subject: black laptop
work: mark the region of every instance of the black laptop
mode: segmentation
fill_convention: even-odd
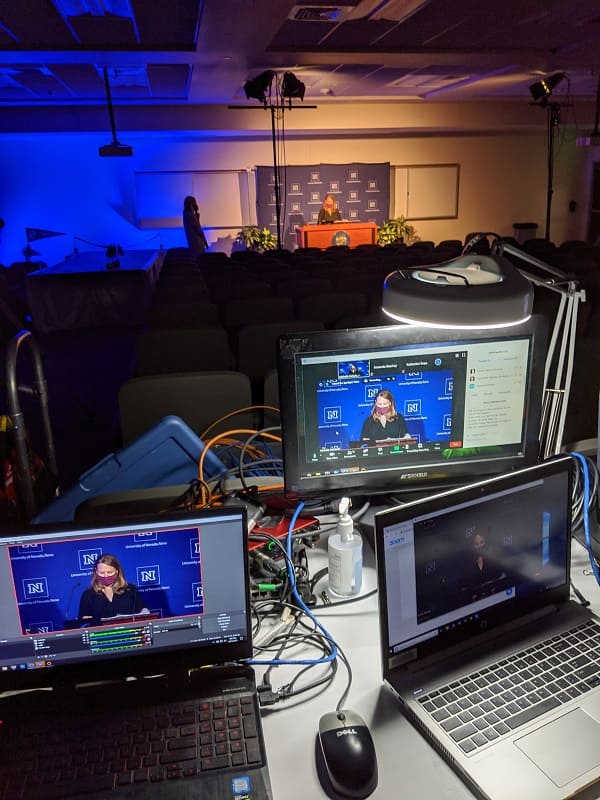
[[[0,536],[0,779],[0,798],[30,800],[54,798],[226,798],[234,800],[259,800],[272,797],[253,672],[244,662],[252,656],[245,510],[232,508],[139,518],[118,524],[44,527],[26,535],[5,533]],[[97,580],[101,571],[105,581],[114,580],[109,592]]]
[[[589,610],[570,598],[570,539],[571,535],[572,459],[567,456],[376,514],[376,546],[379,590],[383,676],[412,723],[422,732],[478,796],[498,800],[564,800],[592,787],[600,780],[600,622]]]

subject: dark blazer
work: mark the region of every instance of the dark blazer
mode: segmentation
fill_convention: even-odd
[[[373,444],[378,440],[397,438],[404,437],[408,431],[404,418],[400,414],[391,420],[387,420],[385,427],[376,419],[369,415],[363,424],[361,434],[361,440],[367,440]]]
[[[127,584],[125,591],[120,594],[114,594],[112,601],[108,600],[104,594],[96,592],[91,587],[84,591],[81,596],[78,615],[80,622],[85,622],[82,617],[91,617],[92,624],[99,624],[101,619],[120,615],[132,615],[140,612],[145,606],[137,587],[132,584]]]
[[[326,209],[322,208],[319,212],[318,220],[318,224],[331,223],[337,221],[341,221],[342,217],[339,208],[335,208],[330,212]]]

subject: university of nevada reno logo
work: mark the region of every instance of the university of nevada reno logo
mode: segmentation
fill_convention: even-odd
[[[22,579],[22,585],[24,598],[27,600],[33,600],[48,599],[49,594],[47,577],[32,577]]]
[[[102,554],[102,549],[98,547],[94,548],[78,550],[79,567],[80,571],[86,572],[93,569],[98,559]]]
[[[137,579],[137,584],[140,588],[160,585],[160,569],[159,565],[150,565],[148,566],[140,566],[136,567]]]

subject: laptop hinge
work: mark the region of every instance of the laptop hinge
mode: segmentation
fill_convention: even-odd
[[[537,624],[540,620],[557,613],[563,607],[553,604],[531,612],[509,622],[496,626],[492,629],[478,634],[466,641],[462,641],[445,649],[441,652],[405,664],[403,668],[412,673],[420,672],[435,666],[441,662],[447,665],[448,660],[454,657],[460,657],[461,661],[469,658],[471,652],[479,658],[485,651],[488,645],[493,644],[495,648],[502,645],[501,639],[506,636],[507,644],[514,644],[515,636],[521,634],[525,635],[528,627]]]

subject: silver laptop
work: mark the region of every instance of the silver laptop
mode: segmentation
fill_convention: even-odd
[[[215,799],[227,798],[269,800],[272,796],[253,671],[245,662],[252,654],[246,518],[244,509],[232,507],[171,515],[161,514],[109,524],[56,524],[25,533],[0,533],[0,690],[7,693],[0,699],[0,798],[43,800],[72,798]]]
[[[377,513],[375,521],[383,674],[384,682],[398,698],[407,717],[437,749],[477,795],[494,800],[549,800],[572,797],[600,780],[600,620],[570,597],[570,561],[572,458],[563,456],[539,465]]]

